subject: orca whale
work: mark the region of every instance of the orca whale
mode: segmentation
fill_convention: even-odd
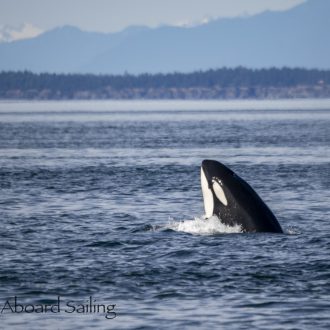
[[[283,233],[281,226],[272,212],[250,185],[231,170],[220,162],[212,160],[203,160],[201,167],[201,183],[204,202],[205,214],[206,218],[216,215],[224,224],[232,226],[236,225],[240,225],[243,232],[264,232]]]

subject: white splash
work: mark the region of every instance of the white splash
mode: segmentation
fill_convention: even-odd
[[[283,228],[282,226],[282,228],[284,233],[288,235],[297,235],[301,234],[301,232],[298,228],[294,227]]]
[[[184,232],[192,234],[201,235],[210,235],[228,233],[241,233],[242,229],[240,225],[230,226],[226,225],[221,222],[218,217],[214,216],[206,219],[204,217],[196,218],[193,220],[186,220],[178,221],[172,220],[165,228],[180,232]]]

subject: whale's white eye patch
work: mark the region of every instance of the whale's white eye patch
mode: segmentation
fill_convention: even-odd
[[[218,199],[223,205],[227,206],[228,204],[228,202],[224,192],[221,186],[217,181],[213,181],[213,183],[212,187],[215,194]]]

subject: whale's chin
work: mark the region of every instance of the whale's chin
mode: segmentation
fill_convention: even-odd
[[[201,182],[202,192],[204,204],[205,217],[208,218],[210,218],[214,213],[214,200],[212,191],[209,186],[209,183],[204,172],[203,168],[201,166]]]

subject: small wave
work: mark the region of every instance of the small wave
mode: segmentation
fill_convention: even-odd
[[[227,233],[241,233],[242,229],[240,225],[230,226],[224,224],[220,221],[218,217],[213,216],[207,219],[204,217],[197,217],[193,220],[186,220],[178,221],[172,220],[169,224],[165,226],[165,229],[169,229],[171,230],[193,234],[202,235],[211,235]]]
[[[133,229],[132,232],[132,233],[145,232],[149,232],[158,231],[163,228],[162,227],[158,225],[157,225],[145,224],[147,225],[143,225]]]
[[[116,241],[97,241],[99,242],[94,242],[85,246],[89,247],[115,247],[123,245],[123,243]]]

